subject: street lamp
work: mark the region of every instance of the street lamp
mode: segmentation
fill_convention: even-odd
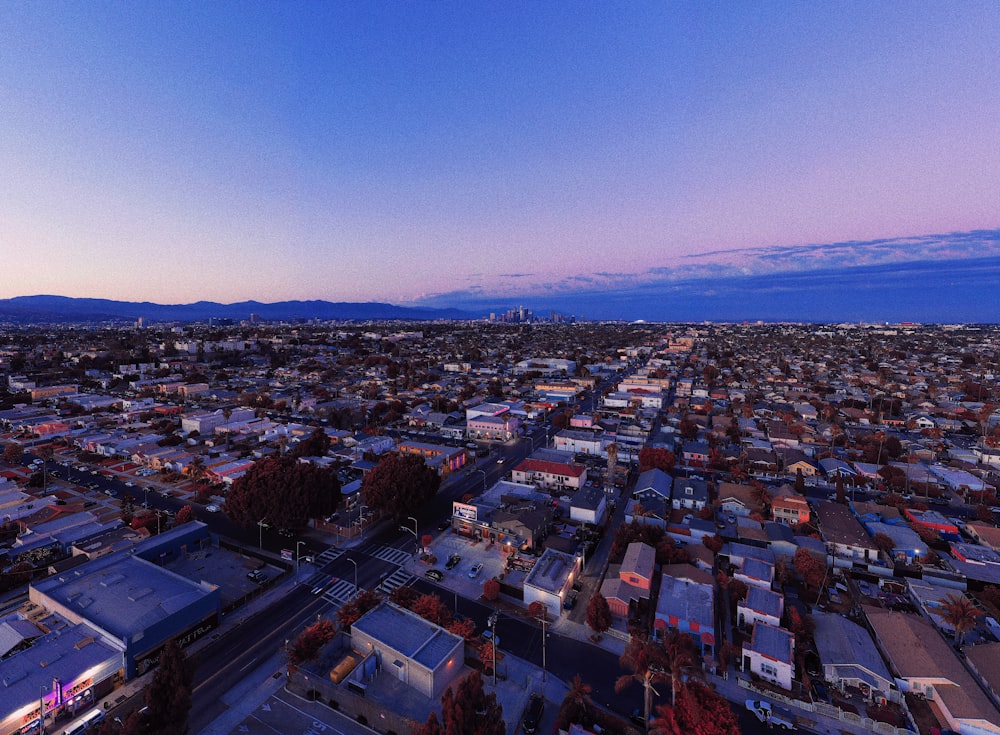
[[[261,519],[257,524],[259,528],[259,548],[262,549],[262,534],[264,528],[270,528],[269,524],[266,523],[266,519]]]
[[[144,499],[143,506],[144,508],[148,508],[148,487],[144,487],[143,489],[144,495]]]
[[[487,488],[487,474],[486,470],[477,468],[475,471],[483,474],[483,491],[485,492]]]
[[[365,512],[369,509],[366,505],[361,505],[359,515],[360,538],[363,539],[364,530]]]
[[[299,577],[300,554],[299,550],[300,546],[306,544],[306,542],[301,540],[296,542],[296,546],[295,550],[296,554],[296,569],[295,578],[297,584]]]
[[[358,567],[357,563],[354,559],[349,558],[345,559],[354,566],[354,579],[355,593],[359,592],[358,591]]]
[[[413,521],[414,525],[413,530],[406,526],[400,526],[400,530],[412,533],[415,539],[415,545],[418,551],[419,549],[419,541],[418,522],[416,518],[412,517],[408,517],[408,521],[409,520]]]

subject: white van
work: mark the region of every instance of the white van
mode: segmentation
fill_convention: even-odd
[[[104,712],[99,709],[93,709],[82,717],[74,721],[63,733],[63,735],[80,735],[104,719]]]

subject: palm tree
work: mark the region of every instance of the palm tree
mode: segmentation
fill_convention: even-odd
[[[960,593],[949,593],[941,602],[941,607],[944,613],[943,620],[955,629],[955,640],[958,645],[962,644],[965,634],[974,628],[978,618],[983,614],[968,597]]]
[[[623,691],[633,680],[644,686],[644,722],[648,731],[650,715],[651,695],[655,683],[670,681],[667,658],[663,647],[653,641],[634,635],[619,660],[622,667],[631,670],[631,674],[622,675],[616,680],[615,687],[616,692]]]
[[[671,706],[675,705],[678,693],[684,685],[685,681],[690,678],[704,678],[704,674],[699,664],[697,648],[690,634],[672,629],[662,642],[666,665],[665,668],[671,682]]]

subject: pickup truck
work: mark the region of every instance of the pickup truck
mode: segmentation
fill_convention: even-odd
[[[793,730],[796,728],[795,721],[795,716],[787,710],[777,709],[769,702],[761,700],[746,700],[745,705],[746,709],[754,714],[761,723],[765,723],[772,728],[777,727],[786,730]]]

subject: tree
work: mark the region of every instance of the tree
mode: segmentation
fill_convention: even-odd
[[[234,521],[249,529],[263,519],[276,526],[294,529],[306,527],[309,519],[329,515],[339,506],[341,498],[339,479],[333,471],[300,461],[292,456],[266,458],[255,462],[248,472],[234,482],[227,496],[226,509]]]
[[[633,682],[638,682],[643,688],[644,716],[643,720],[648,726],[651,703],[651,691],[655,683],[670,681],[664,649],[653,641],[634,635],[619,659],[620,665],[633,673],[619,676],[615,684],[615,692],[620,692]]]
[[[422,594],[414,600],[410,608],[415,613],[425,619],[437,625],[446,626],[450,623],[452,615],[436,593]]]
[[[191,521],[194,520],[193,507],[187,503],[179,509],[176,514],[174,524],[175,526],[182,525]]]
[[[397,523],[413,515],[436,494],[441,482],[440,476],[424,462],[423,458],[417,455],[403,455],[391,453],[382,458],[378,465],[366,475],[362,483],[362,489],[365,505],[371,508],[379,510],[393,517]]]
[[[648,447],[644,447],[638,453],[639,469],[639,473],[655,468],[668,473],[674,468],[676,462],[676,458],[673,452],[664,448]]]
[[[873,542],[877,549],[888,554],[895,548],[895,543],[889,535],[883,532],[879,532],[874,535]]]
[[[336,633],[336,628],[330,620],[325,618],[319,620],[305,629],[291,644],[287,654],[289,666],[296,667],[308,661],[315,660],[323,646],[333,639]]]
[[[502,716],[502,707],[498,704],[495,693],[485,694],[481,673],[474,671],[460,682],[454,691],[450,685],[442,696],[442,712],[440,724],[432,711],[425,723],[414,731],[419,735],[504,735],[507,728]]]
[[[471,640],[475,635],[475,624],[473,620],[468,618],[463,618],[459,619],[453,619],[447,626],[448,631],[453,634],[460,636],[467,641]]]
[[[690,682],[674,706],[672,714],[680,732],[686,735],[740,735],[741,731],[737,720],[728,702],[702,683],[698,682]]]
[[[955,631],[955,640],[958,645],[962,644],[965,634],[974,628],[982,613],[968,597],[961,593],[956,592],[947,594],[941,601],[941,608],[944,613],[943,618],[945,622],[953,627]]]
[[[371,590],[364,590],[352,600],[342,606],[337,612],[337,616],[338,622],[343,629],[349,629],[351,625],[370,610],[377,606],[380,600],[376,593]]]
[[[539,601],[534,601],[528,605],[528,614],[530,618],[537,620],[545,620],[547,616],[547,607]]]
[[[291,453],[295,457],[321,457],[325,455],[331,444],[331,439],[322,428],[316,428],[311,435],[297,444]]]
[[[593,687],[583,681],[578,673],[571,680],[569,688],[560,706],[553,731],[568,730],[571,723],[588,724],[591,717],[592,702],[590,696]]]
[[[24,454],[24,450],[22,446],[14,442],[11,442],[5,445],[3,453],[3,459],[7,464],[14,465],[18,464],[21,460]]]
[[[717,535],[710,536],[703,536],[702,541],[703,545],[717,555],[721,550],[723,546],[723,540]]]
[[[175,640],[169,640],[160,655],[158,665],[150,685],[145,692],[145,700],[147,707],[143,721],[144,732],[154,735],[185,735],[188,731],[188,720],[191,704],[191,698],[194,675],[194,667]]]
[[[676,704],[679,691],[689,680],[702,677],[703,673],[698,661],[698,655],[697,648],[692,638],[688,633],[672,629],[661,642],[664,653],[665,668],[668,674],[671,686],[671,703]]]
[[[586,615],[586,623],[598,636],[602,634],[612,626],[613,622],[613,617],[608,603],[605,597],[598,591],[591,598],[588,604]]]
[[[835,484],[836,492],[836,501],[841,504],[846,504],[846,497],[843,479],[844,478],[839,472],[836,476]]]
[[[123,497],[120,506],[121,519],[126,525],[131,524],[134,516],[134,499],[131,494],[126,493]]]
[[[496,601],[499,597],[501,587],[498,580],[492,578],[485,581],[483,587],[483,597],[488,601]]]
[[[796,477],[795,481],[794,488],[797,494],[801,495],[805,495],[805,491],[806,489],[804,477],[801,468],[797,468],[796,473]]]
[[[823,583],[826,573],[826,568],[824,563],[818,559],[805,548],[800,548],[795,553],[793,557],[793,566],[796,572],[803,580],[807,587],[814,590],[818,590]]]

